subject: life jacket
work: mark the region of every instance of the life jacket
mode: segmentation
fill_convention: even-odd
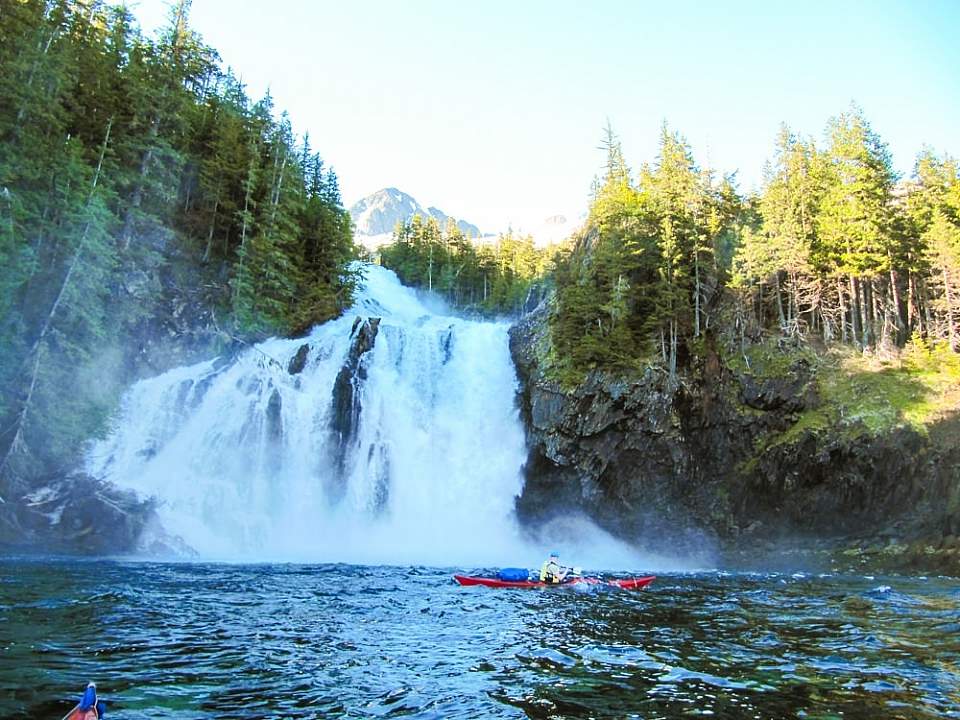
[[[549,559],[543,563],[540,574],[540,582],[546,582],[559,583],[560,581],[561,566],[557,563]]]

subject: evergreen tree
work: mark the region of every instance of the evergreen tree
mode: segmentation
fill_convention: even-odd
[[[403,283],[439,293],[455,307],[490,315],[519,313],[531,286],[543,276],[545,267],[542,252],[535,247],[531,237],[516,237],[510,232],[500,235],[495,242],[475,245],[465,236],[453,219],[448,219],[445,227],[441,229],[436,219],[414,215],[409,221],[398,223],[394,230],[392,242],[380,249],[381,262],[396,272]]]
[[[895,177],[889,152],[857,108],[831,121],[828,128],[827,163],[827,184],[817,219],[817,227],[828,266],[839,276],[847,278],[852,331],[864,346],[871,346],[878,340],[877,326],[881,324],[883,340],[891,338],[891,316],[897,318],[896,282],[890,283],[894,257],[896,253],[892,204],[892,193]],[[894,318],[893,325],[899,325],[899,320]]]
[[[0,0],[0,344],[0,496],[21,486],[25,478],[55,471],[102,424],[125,382],[136,373],[141,339],[170,321],[170,309],[190,303],[211,318],[233,315],[233,333],[243,340],[300,329],[338,314],[349,302],[356,279],[351,227],[333,174],[312,151],[298,145],[288,120],[275,118],[270,100],[252,106],[236,79],[218,68],[216,54],[188,28],[189,1],[174,3],[168,25],[155,40],[143,37],[125,6],[55,0]],[[108,357],[128,360],[110,371],[104,369]]]

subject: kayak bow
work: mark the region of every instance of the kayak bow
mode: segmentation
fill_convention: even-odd
[[[604,585],[630,590],[639,590],[645,588],[655,580],[656,576],[649,576],[621,579],[604,580],[599,578],[587,577],[575,577],[560,583],[550,583],[538,581],[507,581],[492,577],[472,576],[454,574],[454,580],[462,586],[481,586],[499,588],[525,588],[558,587],[577,584]]]

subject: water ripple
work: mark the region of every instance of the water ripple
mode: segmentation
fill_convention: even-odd
[[[0,561],[0,718],[56,717],[64,713],[88,679],[97,679],[115,718],[314,718],[318,717],[507,718],[665,718],[701,715],[728,718],[834,717],[855,718],[897,717],[908,718],[960,717],[960,594],[954,579],[709,573],[663,577],[646,592],[503,591],[455,586],[448,570],[327,565],[178,565],[90,562],[26,562]]]

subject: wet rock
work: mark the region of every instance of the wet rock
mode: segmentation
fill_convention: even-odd
[[[220,357],[213,364],[212,371],[204,376],[195,383],[188,398],[189,402],[189,407],[192,409],[199,407],[214,381],[232,365],[233,361]]]
[[[378,436],[377,442],[369,447],[368,466],[376,469],[376,475],[374,479],[374,492],[371,509],[376,515],[385,511],[389,500],[390,461],[386,446]]]
[[[548,387],[546,388],[538,388],[530,394],[530,417],[533,427],[542,430],[547,430],[558,425],[562,422],[564,413],[567,407],[567,398],[561,391]]]
[[[550,287],[548,283],[541,281],[531,283],[520,309],[520,316],[527,315],[534,312],[543,305],[550,295]]]
[[[451,326],[442,333],[440,340],[441,351],[443,354],[443,364],[447,364],[452,359],[453,345],[453,327]]]
[[[282,399],[278,389],[274,388],[268,401],[265,413],[266,417],[266,434],[268,439],[275,443],[281,442],[283,437],[282,406]]]
[[[147,525],[156,521],[154,501],[140,499],[132,492],[83,474],[76,474],[58,478],[52,478],[20,497],[9,500],[0,507],[0,544],[18,552],[56,552],[97,555],[136,552],[140,547],[140,539]]]
[[[351,346],[344,364],[338,374],[334,384],[331,409],[331,442],[337,474],[328,485],[329,495],[335,503],[342,498],[346,485],[346,460],[357,429],[362,408],[359,398],[359,391],[367,376],[366,355],[374,346],[379,329],[380,318],[365,318],[357,317],[351,329]]]
[[[122,281],[124,290],[130,295],[139,298],[155,295],[160,291],[160,284],[156,277],[142,270],[131,270],[124,274]]]
[[[219,372],[233,364],[236,358],[228,355],[220,355],[212,362],[212,369]]]
[[[300,373],[304,370],[307,360],[310,348],[309,344],[305,343],[298,348],[297,352],[289,362],[287,370],[290,375],[296,375]]]
[[[377,335],[381,318],[377,317],[363,318],[358,317],[355,321],[352,327],[351,337],[353,338],[353,343],[350,354],[352,359],[358,358],[373,348]]]

